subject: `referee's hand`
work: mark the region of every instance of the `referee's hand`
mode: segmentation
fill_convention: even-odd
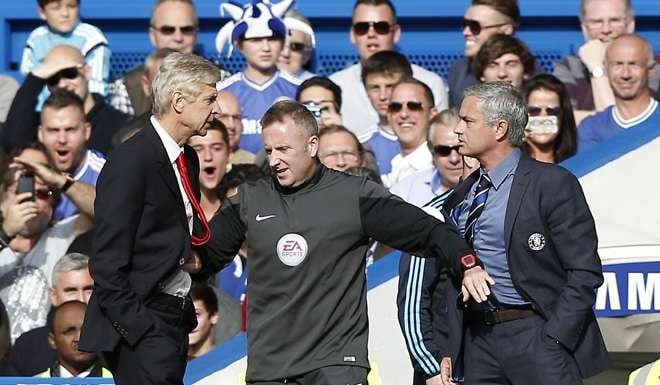
[[[476,266],[465,271],[462,283],[462,289],[463,301],[467,302],[471,296],[479,303],[486,301],[488,296],[490,293],[490,285],[494,285],[495,281],[491,278],[489,274],[479,266]]]

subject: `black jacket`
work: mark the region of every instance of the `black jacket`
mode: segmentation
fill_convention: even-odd
[[[46,83],[44,79],[39,78],[30,73],[26,76],[25,80],[19,89],[11,105],[1,136],[2,146],[5,152],[9,153],[12,149],[37,141],[37,132],[40,119],[39,114],[35,110],[38,101],[38,97]],[[128,120],[129,116],[117,110],[105,102],[101,94],[92,94],[95,103],[93,107],[86,115],[86,119],[92,126],[90,137],[87,143],[88,148],[97,150],[107,155],[111,147],[111,141],[113,134],[121,128]]]
[[[384,188],[366,179],[331,170],[319,165],[312,179],[295,189],[283,189],[274,178],[240,185],[236,195],[225,201],[220,211],[211,222],[213,236],[207,248],[212,256],[205,256],[204,266],[215,272],[224,261],[233,257],[247,236],[249,266],[248,279],[248,381],[266,381],[294,377],[322,367],[333,365],[353,365],[368,368],[367,348],[368,324],[366,297],[365,257],[370,238],[417,255],[437,256],[446,264],[457,266],[459,257],[472,252],[462,239],[453,229],[390,193]]]

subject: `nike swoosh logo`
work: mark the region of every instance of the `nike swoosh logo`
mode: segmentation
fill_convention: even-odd
[[[257,223],[258,222],[269,219],[276,217],[276,215],[272,215],[260,216],[260,214],[257,214],[255,219],[256,219]]]

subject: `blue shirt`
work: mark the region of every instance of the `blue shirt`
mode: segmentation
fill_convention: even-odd
[[[243,118],[242,121],[243,130],[240,138],[239,147],[244,150],[257,154],[263,147],[261,135],[261,129],[260,121],[264,114],[272,104],[281,99],[293,99],[299,84],[297,80],[283,72],[276,72],[274,76],[261,85],[250,81],[242,72],[234,75],[228,78],[217,86],[218,90],[225,90],[230,92],[235,95],[241,105]]]
[[[513,152],[487,173],[493,184],[489,190],[485,206],[474,227],[474,249],[478,257],[483,263],[485,269],[495,282],[491,289],[498,301],[505,304],[523,304],[527,303],[513,285],[509,271],[506,250],[504,229],[505,215],[513,179],[522,152],[516,148]],[[457,226],[460,232],[464,234],[468,212],[474,198],[477,182],[475,182],[466,198],[454,209],[460,212]],[[485,169],[481,169],[480,174],[486,173]]]
[[[73,176],[73,179],[95,186],[101,170],[107,160],[99,153],[88,149],[85,158]],[[79,212],[78,206],[64,194],[62,194],[58,205],[55,210],[55,218],[59,221],[76,214]]]
[[[387,174],[391,172],[391,161],[395,156],[401,152],[400,144],[396,136],[385,131],[378,125],[376,129],[369,134],[364,138],[360,138],[360,142],[368,145],[373,150],[379,170],[381,175]]]
[[[391,193],[399,196],[407,202],[419,207],[421,207],[442,193],[441,177],[434,166],[433,168],[428,169],[417,172],[403,179],[390,188]]]
[[[620,117],[615,106],[611,106],[600,112],[583,119],[578,128],[578,152],[582,152],[595,145],[629,129],[640,127],[655,127],[660,128],[660,108],[658,108],[658,103],[655,99],[651,99],[649,106],[639,116],[626,120]]]

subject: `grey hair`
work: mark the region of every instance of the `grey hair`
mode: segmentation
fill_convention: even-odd
[[[70,253],[61,257],[55,264],[52,271],[51,276],[51,283],[52,287],[56,286],[57,279],[60,273],[64,273],[83,269],[88,268],[90,257],[84,254],[78,253]]]
[[[428,126],[427,137],[427,142],[430,147],[432,144],[432,138],[434,137],[437,125],[442,125],[446,127],[451,128],[455,127],[460,121],[460,117],[458,112],[456,108],[452,108],[443,110],[430,119]]]
[[[152,83],[152,91],[154,98],[152,113],[158,117],[169,111],[173,96],[176,90],[182,92],[184,96],[194,98],[200,94],[200,85],[209,85],[215,87],[216,83],[221,80],[221,72],[214,64],[207,60],[194,54],[178,53],[172,53],[163,59],[160,67],[160,71]]]
[[[481,106],[484,116],[485,124],[492,126],[500,120],[508,122],[507,139],[512,146],[519,147],[523,144],[524,134],[524,129],[527,125],[528,115],[526,108],[526,104],[521,94],[510,84],[503,82],[487,82],[474,85],[466,89],[463,94],[465,98],[472,96],[477,98]]]
[[[178,52],[174,50],[169,48],[160,48],[153,52],[148,55],[144,62],[144,66],[147,72],[151,70],[155,64],[159,64],[166,57],[173,53]]]

